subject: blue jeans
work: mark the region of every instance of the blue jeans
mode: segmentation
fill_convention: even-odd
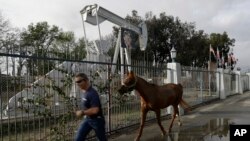
[[[80,125],[79,129],[78,129],[75,141],[85,141],[85,139],[88,134],[92,129],[94,130],[99,141],[107,141],[105,133],[105,122],[104,118],[100,117],[94,118],[88,118],[88,117],[83,120],[83,121]]]

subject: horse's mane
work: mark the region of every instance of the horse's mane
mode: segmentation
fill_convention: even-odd
[[[156,84],[152,83],[149,82],[142,78],[138,76],[135,76],[138,78],[142,80],[149,85],[154,86],[158,86]]]

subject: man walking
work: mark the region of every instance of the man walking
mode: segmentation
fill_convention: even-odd
[[[105,134],[105,121],[102,110],[101,104],[98,93],[97,92],[91,85],[89,80],[86,74],[82,73],[80,73],[75,76],[75,82],[81,90],[86,92],[82,95],[81,101],[82,99],[82,105],[83,109],[77,110],[75,113],[77,117],[79,117],[83,118],[84,115],[86,115],[86,118],[84,118],[78,129],[75,141],[84,141],[89,132],[93,129],[94,130],[99,141],[107,141]]]

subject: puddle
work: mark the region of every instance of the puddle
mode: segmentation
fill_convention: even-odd
[[[176,128],[167,136],[162,137],[162,136],[153,137],[153,138],[146,140],[149,141],[156,141],[154,140],[161,141],[229,141],[230,136],[229,129],[229,125],[232,124],[237,123],[236,120],[232,120],[221,118],[216,118],[218,119],[213,119],[204,125],[198,126],[194,126],[192,127],[188,126],[186,127],[184,126]],[[178,130],[180,131],[175,131]]]

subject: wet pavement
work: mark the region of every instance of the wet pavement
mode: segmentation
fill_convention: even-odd
[[[161,131],[156,122],[149,123],[145,126],[142,134],[141,141],[229,141],[230,134],[229,127],[230,124],[246,124],[250,125],[250,91],[240,95],[235,95],[228,98],[224,100],[217,101],[201,107],[197,108],[190,112],[185,115],[181,116],[182,122],[182,126],[178,126],[176,119],[172,129],[172,132],[164,136],[161,135]],[[137,134],[137,128],[129,129],[109,138],[109,141],[133,141]],[[165,120],[161,122],[166,130],[169,125],[170,120]]]

